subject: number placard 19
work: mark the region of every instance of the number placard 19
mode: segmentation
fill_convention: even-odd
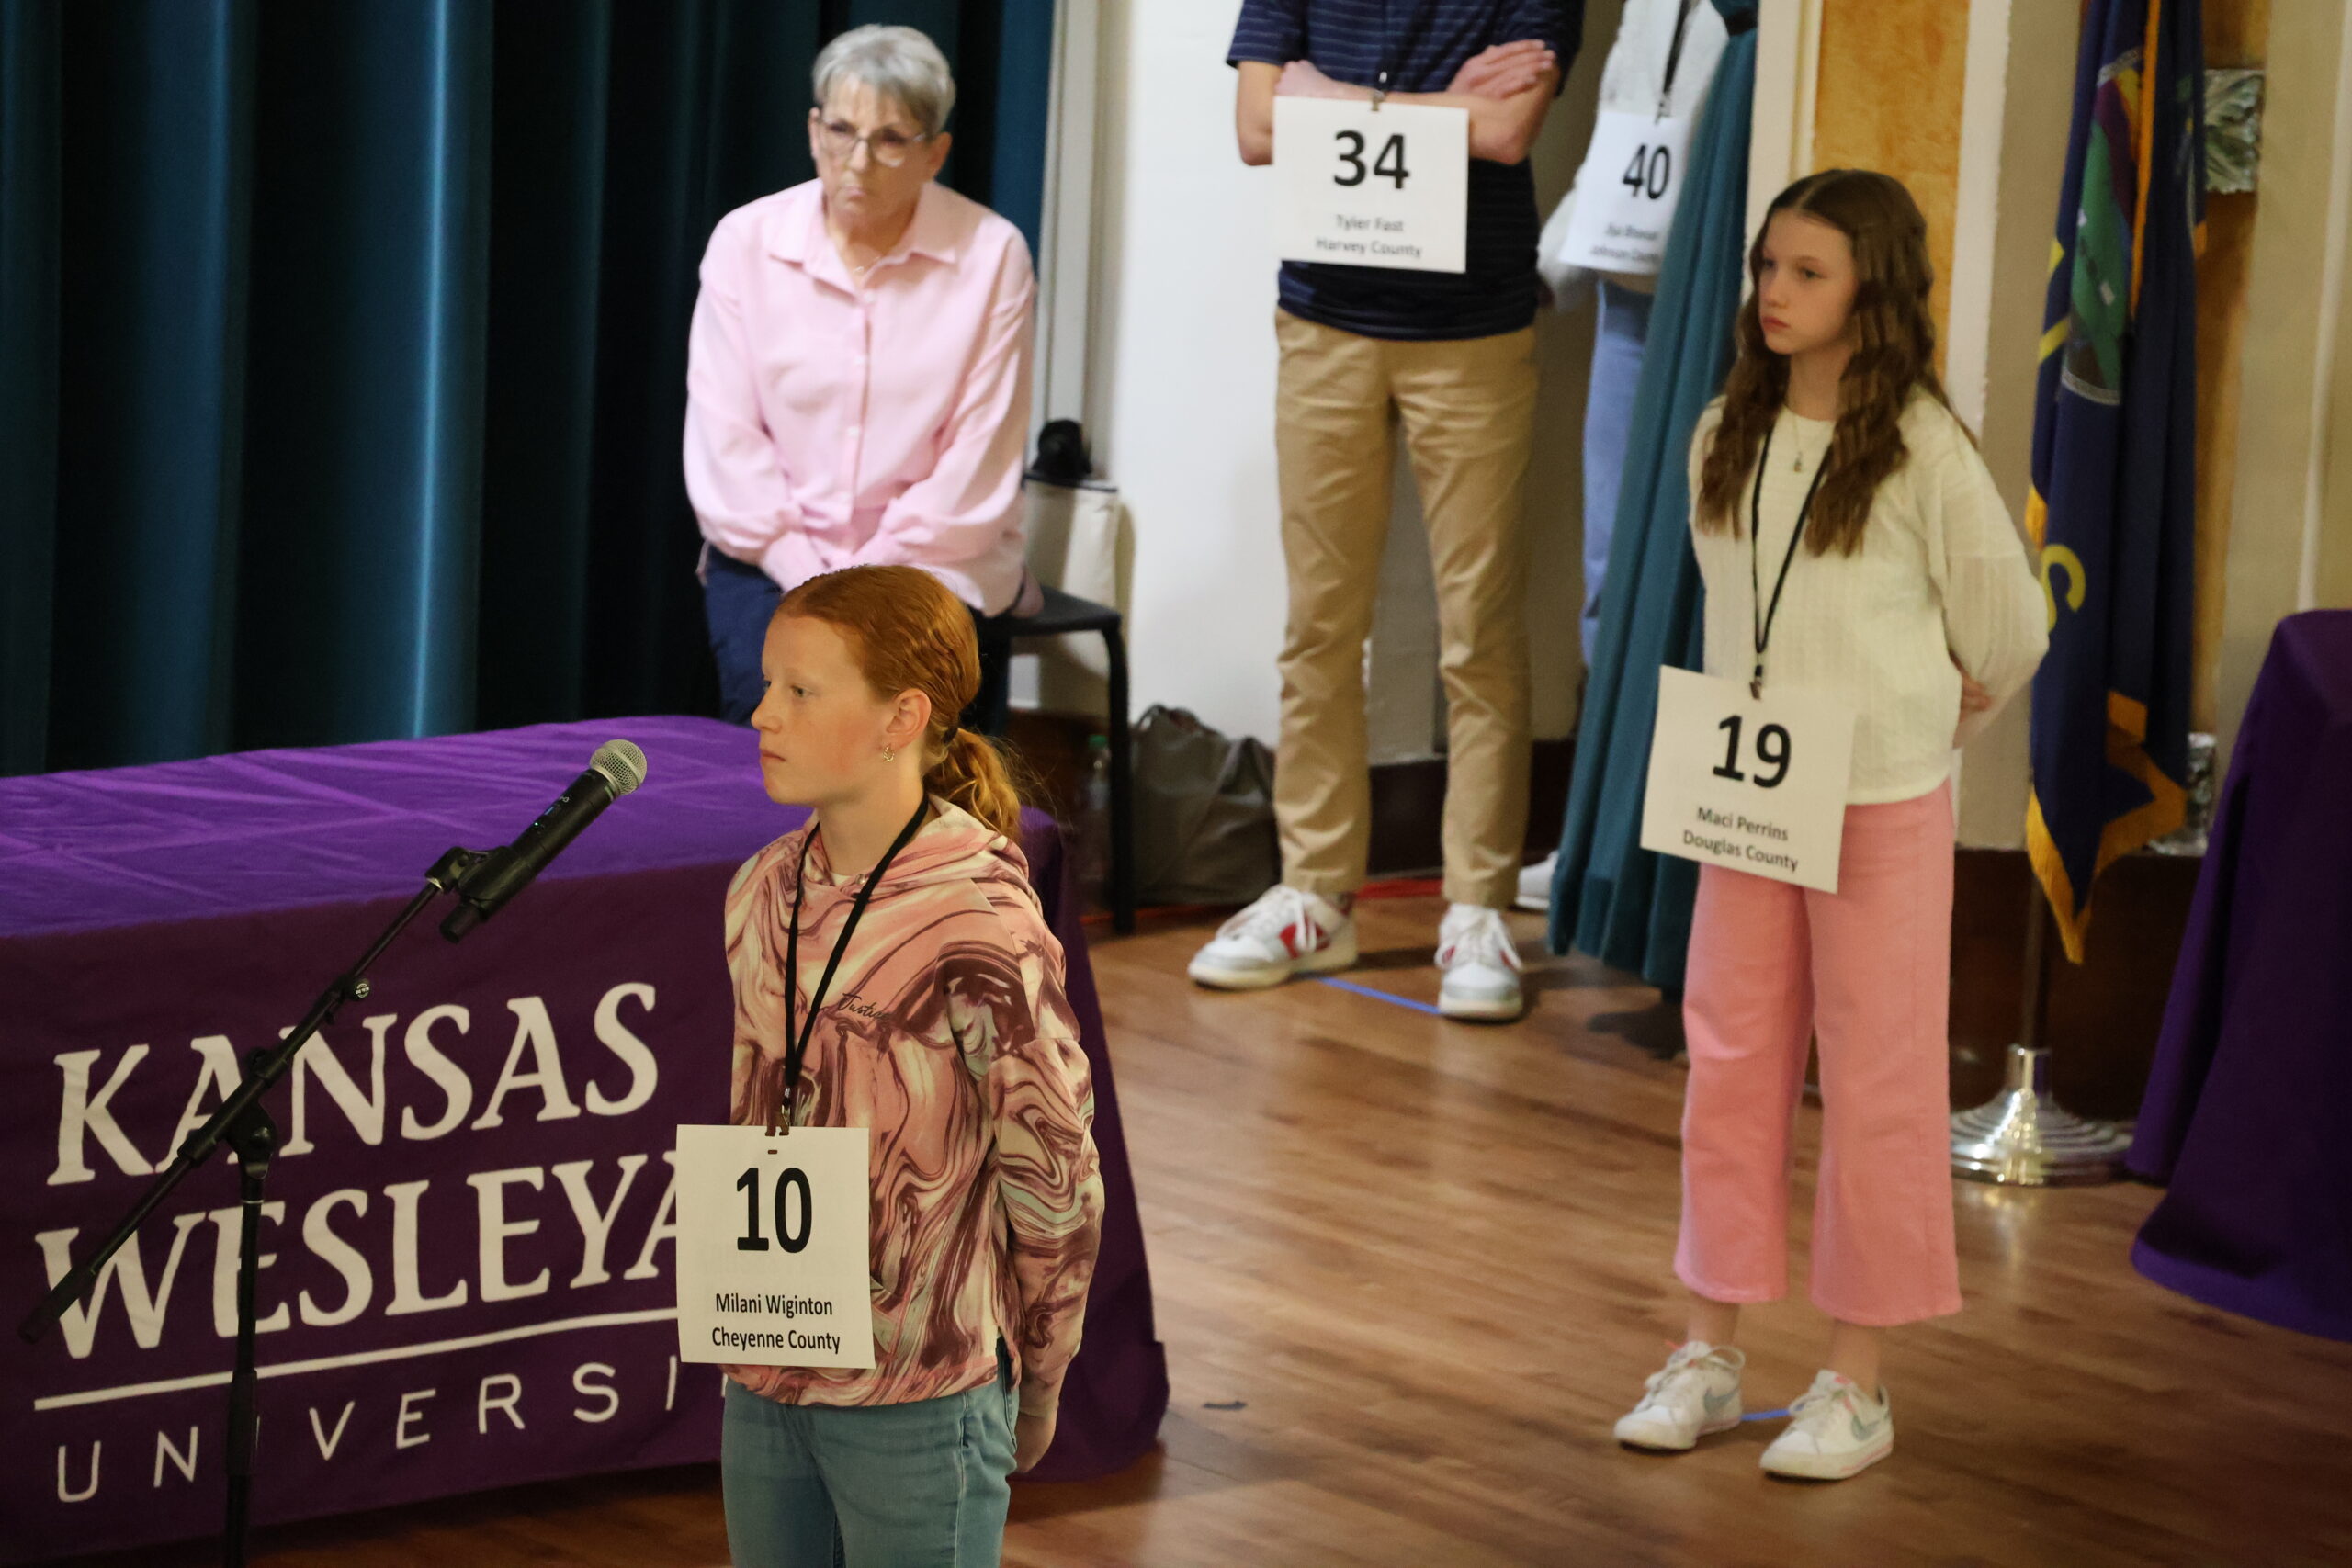
[[[1756,776],[1753,782],[1764,789],[1777,788],[1787,777],[1790,757],[1790,735],[1784,725],[1767,722],[1756,731],[1755,759],[1773,770],[1769,777]],[[1734,714],[1723,719],[1717,727],[1729,734],[1725,761],[1713,771],[1715,776],[1737,783],[1749,782],[1749,775],[1741,771],[1742,750],[1742,732],[1747,723],[1743,715]]]
[[[1833,700],[1800,691],[1769,688],[1759,699],[1743,683],[1669,668],[1661,671],[1641,840],[1644,848],[1831,892],[1837,890],[1847,791],[1849,787],[1853,714]]]
[[[865,1129],[803,1128],[775,1137],[761,1128],[680,1126],[673,1158],[678,1225],[676,1247],[680,1356],[684,1361],[746,1365],[871,1368],[875,1363],[868,1238],[869,1134]]]
[[[1465,267],[1469,117],[1460,109],[1340,100],[1282,97],[1274,105],[1279,250],[1284,259],[1460,274]]]

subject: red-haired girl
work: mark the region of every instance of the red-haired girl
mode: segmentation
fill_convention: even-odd
[[[1034,1464],[1052,1440],[1062,1378],[1078,1347],[1102,1213],[1089,1072],[1063,987],[1064,953],[1044,921],[1018,842],[1020,801],[992,745],[956,724],[981,674],[972,616],[956,595],[922,570],[860,567],[814,578],[784,595],[766,634],[762,662],[767,688],[753,716],[765,787],[777,802],[812,807],[810,821],[752,858],[726,899],[726,950],[737,997],[730,1117],[737,1125],[868,1128],[871,1137],[869,1255],[876,1363],[871,1370],[729,1366],[721,1455],[732,1557],[745,1568],[816,1564],[965,1567],[999,1562],[1012,1472]]]

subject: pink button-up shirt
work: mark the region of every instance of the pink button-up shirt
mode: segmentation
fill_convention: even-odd
[[[1032,269],[1024,241],[1010,221],[936,183],[926,185],[902,242],[857,283],[824,230],[821,186],[813,180],[736,209],[718,224],[705,255],[690,337],[684,457],[686,486],[706,540],[729,556],[757,565],[786,590],[814,575],[855,564],[910,564],[930,570],[975,608],[996,615],[1011,607],[1021,583],[1025,544],[1021,480],[1030,396]]]

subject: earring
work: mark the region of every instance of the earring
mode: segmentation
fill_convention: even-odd
[[[886,763],[895,762],[895,752],[892,748],[886,746],[882,751],[882,758]]]

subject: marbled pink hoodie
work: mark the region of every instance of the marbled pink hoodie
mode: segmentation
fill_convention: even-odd
[[[1025,1410],[1050,1410],[1080,1341],[1103,1199],[1092,1139],[1091,1077],[1064,988],[1064,952],[1046,925],[1020,849],[955,806],[934,798],[934,815],[899,854],[872,898],[827,996],[795,1096],[795,1125],[871,1129],[871,1269],[876,1365],[872,1371],[729,1366],[726,1372],[752,1392],[788,1404],[883,1405],[954,1395],[994,1380],[999,1334],[1012,1348]],[[726,897],[726,951],[736,996],[730,1117],[735,1125],[765,1125],[785,1080],[785,949],[804,829],[775,841],[744,864]],[[808,856],[795,1006],[801,1021],[863,880],[833,881],[820,835]]]

